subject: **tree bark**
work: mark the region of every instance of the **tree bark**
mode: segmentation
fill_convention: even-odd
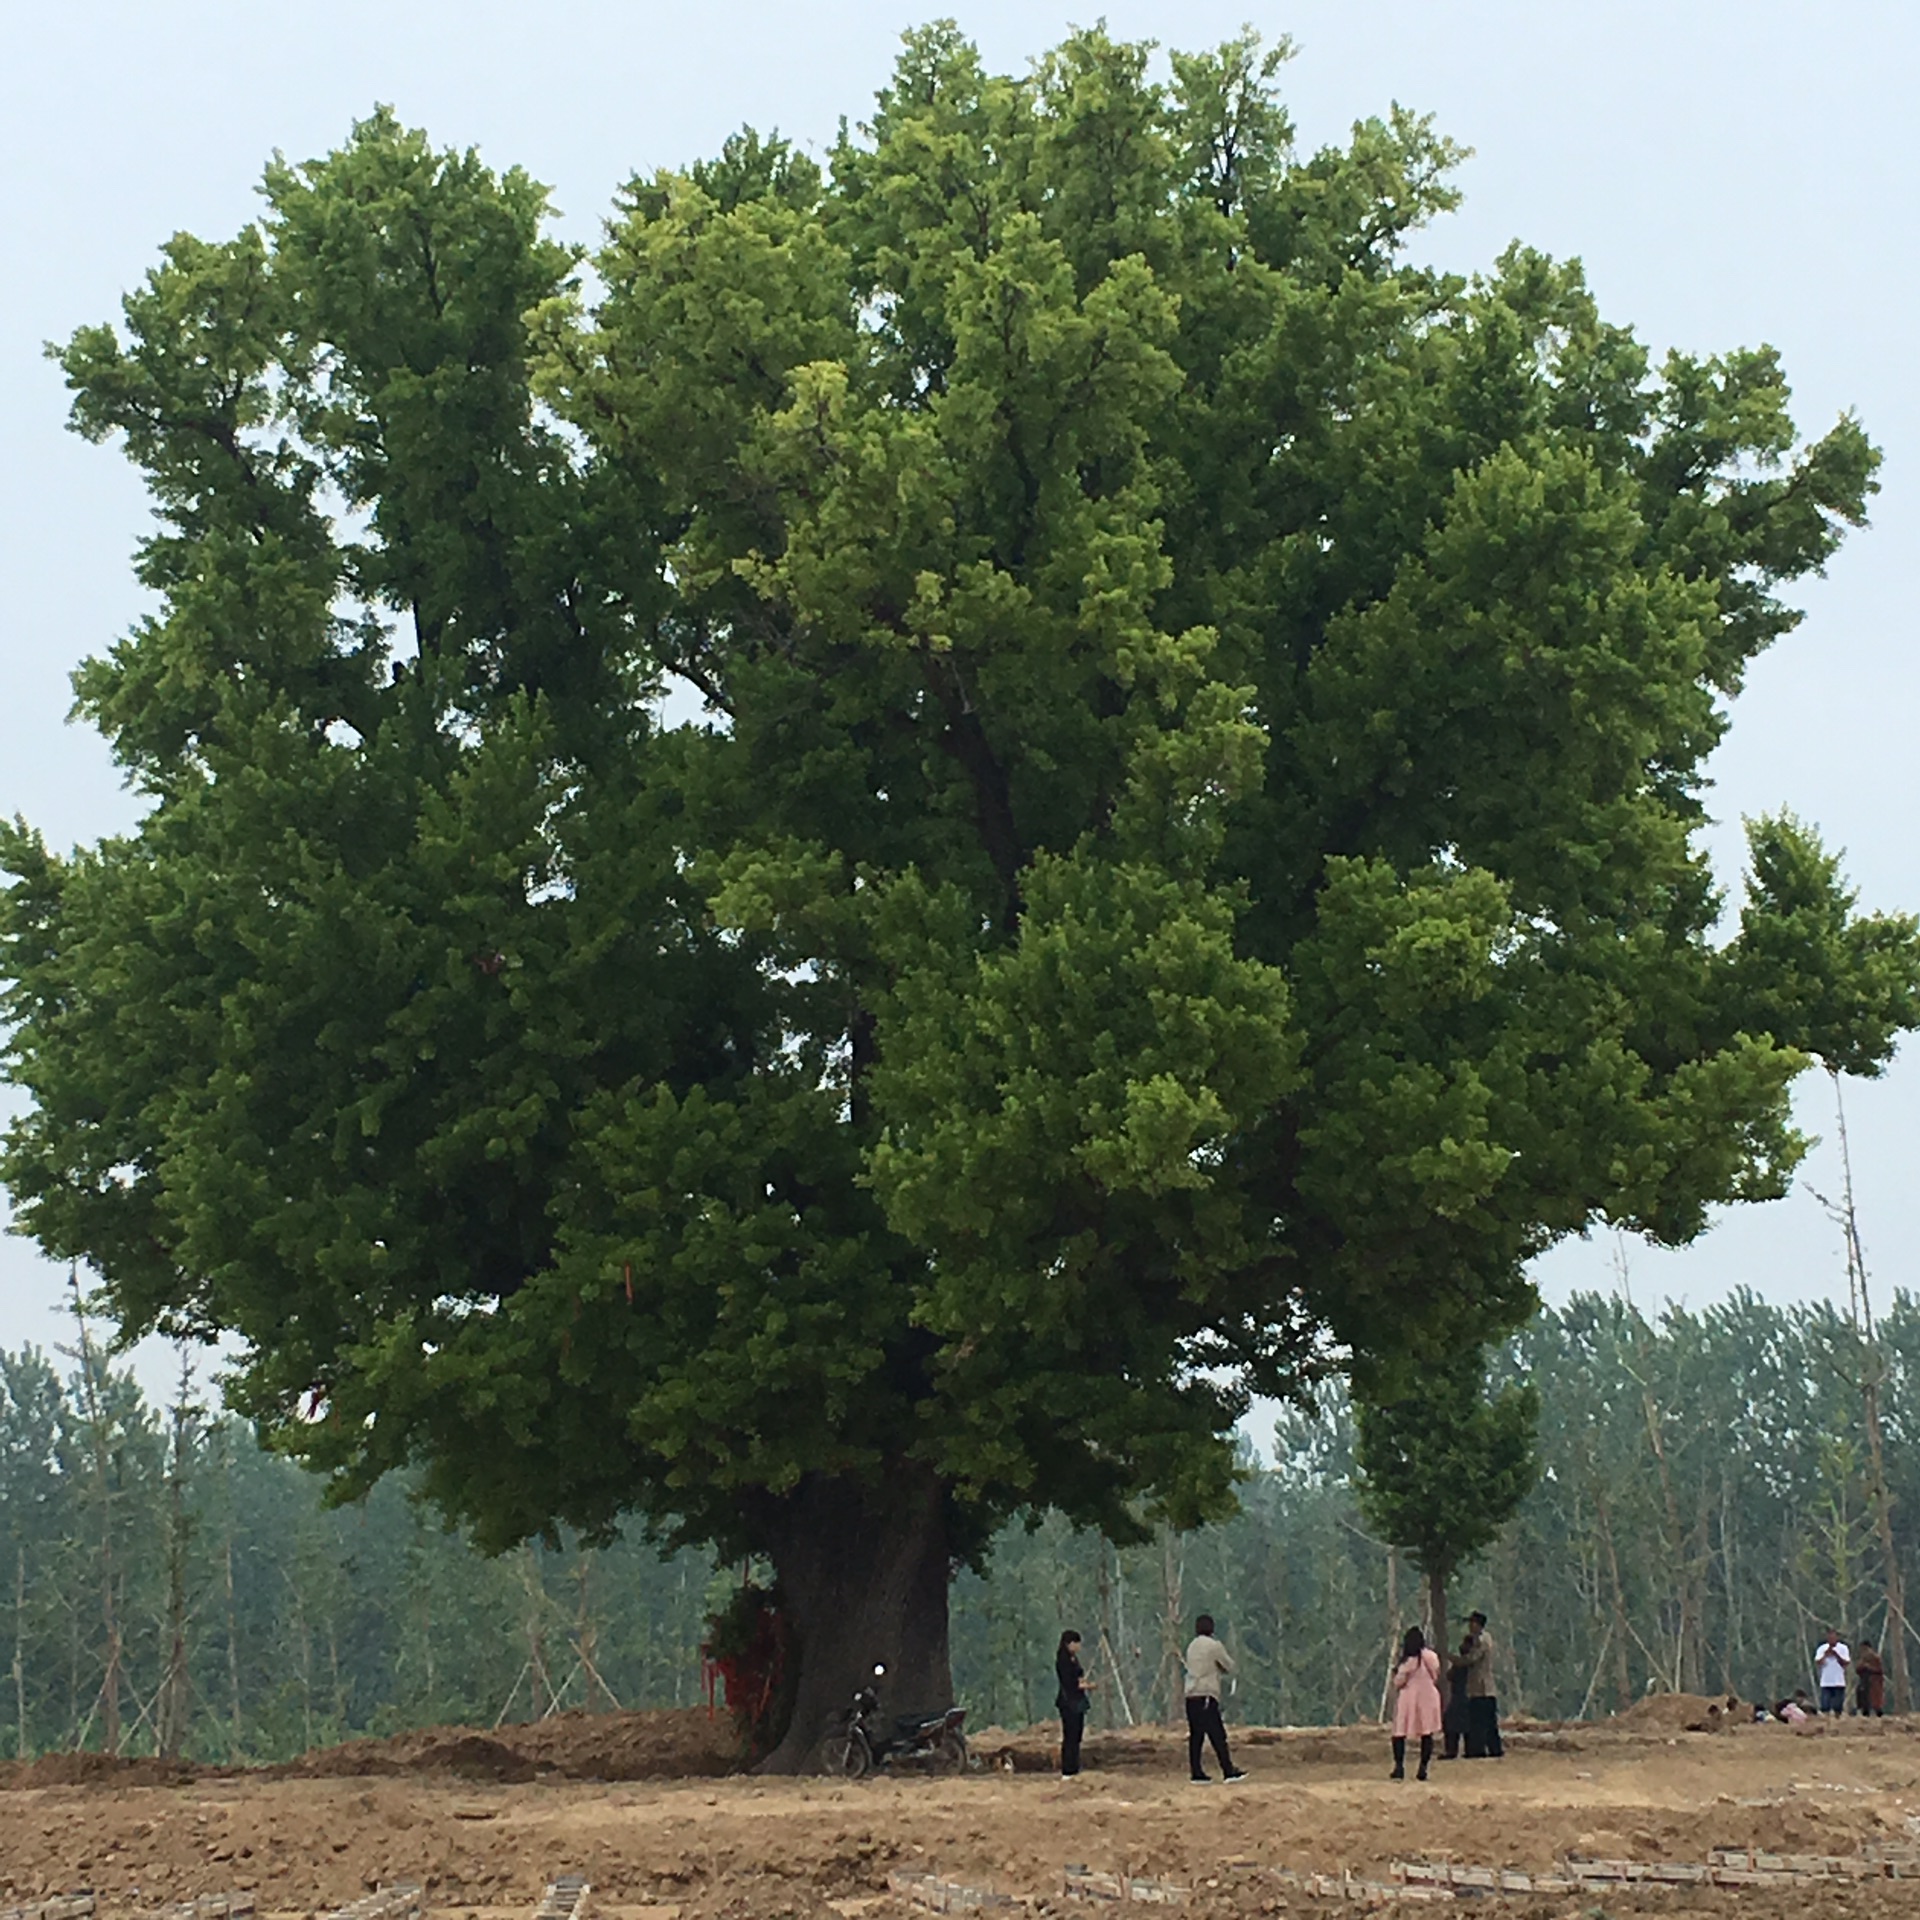
[[[1830,1068],[1836,1103],[1844,1185],[1839,1218],[1843,1230],[1849,1278],[1851,1321],[1860,1343],[1861,1385],[1864,1421],[1869,1452],[1870,1492],[1882,1562],[1887,1619],[1886,1658],[1894,1712],[1905,1713],[1911,1705],[1905,1643],[1906,1619],[1904,1588],[1892,1520],[1892,1502],[1886,1477],[1879,1393],[1885,1370],[1877,1339],[1851,1171],[1850,1145],[1839,1072]]]
[[[894,1715],[942,1709],[953,1703],[949,1650],[948,1606],[951,1564],[943,1486],[924,1469],[907,1469],[877,1487],[854,1480],[811,1476],[767,1518],[766,1537],[797,1648],[799,1667],[793,1711],[786,1735],[759,1766],[767,1773],[796,1773],[810,1768],[829,1724],[882,1662],[888,1671],[878,1684],[883,1723]]]
[[[1630,1628],[1618,1558],[1606,1502],[1595,1491],[1596,1512],[1608,1565],[1613,1616],[1616,1712],[1625,1713],[1633,1703],[1627,1649]]]
[[[1428,1596],[1431,1625],[1430,1641],[1441,1661],[1444,1674],[1451,1650],[1447,1600],[1448,1575],[1445,1568],[1435,1567],[1428,1570]]]
[[[1871,1490],[1882,1563],[1887,1619],[1885,1635],[1887,1671],[1891,1682],[1893,1711],[1907,1713],[1911,1704],[1905,1644],[1906,1616],[1904,1589],[1892,1523],[1892,1503],[1887,1484],[1879,1403],[1879,1356],[1877,1344],[1869,1349],[1863,1395],[1872,1482]]]

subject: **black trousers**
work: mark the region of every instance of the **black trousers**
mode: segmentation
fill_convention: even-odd
[[[1501,1757],[1504,1751],[1498,1724],[1497,1699],[1493,1696],[1482,1696],[1469,1699],[1466,1733],[1466,1757]]]
[[[1190,1775],[1200,1778],[1203,1770],[1203,1744],[1210,1741],[1223,1773],[1233,1772],[1219,1701],[1214,1697],[1189,1697],[1185,1701],[1189,1739]]]
[[[1075,1776],[1080,1769],[1081,1746],[1087,1715],[1087,1707],[1083,1704],[1075,1707],[1062,1707],[1060,1711],[1062,1726],[1061,1759],[1061,1772],[1063,1776]]]
[[[1444,1758],[1451,1760],[1459,1758],[1462,1742],[1467,1732],[1468,1710],[1467,1696],[1462,1692],[1450,1692],[1443,1714]]]

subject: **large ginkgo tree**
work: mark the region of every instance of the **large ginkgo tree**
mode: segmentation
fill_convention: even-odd
[[[1788,1089],[1810,1054],[1872,1072],[1916,1015],[1913,923],[1858,916],[1829,856],[1788,817],[1756,825],[1753,879],[1732,922],[1702,854],[1703,769],[1749,661],[1794,624],[1780,585],[1818,570],[1870,494],[1877,456],[1851,419],[1804,443],[1770,351],[1660,361],[1597,312],[1576,268],[1519,248],[1474,280],[1408,263],[1407,235],[1452,202],[1449,144],[1404,113],[1302,154],[1254,42],[1169,60],[1089,31],[1012,78],[943,26],[909,35],[893,82],[825,164],[748,134],[707,163],[631,182],[590,262],[549,237],[543,190],[375,115],[324,160],[269,168],[261,218],[232,240],[173,239],[121,315],[61,349],[80,432],[120,442],[147,479],[157,524],[136,562],[154,611],[79,671],[78,696],[146,803],[129,835],[59,857],[23,828],[4,842],[10,1073],[28,1100],[3,1157],[21,1223],[51,1254],[87,1263],[124,1327],[233,1338],[231,1401],[350,1493],[403,1463],[487,1544],[634,1517],[776,1567],[801,1659],[788,1765],[855,1674],[885,1658],[899,1707],[945,1697],[947,1580],[1009,1514],[1051,1507],[1118,1533],[1229,1501],[1235,1417],[1331,1364],[1381,1383],[1525,1318],[1530,1258],[1595,1221],[1684,1242],[1720,1203],[1777,1196],[1798,1156]]]

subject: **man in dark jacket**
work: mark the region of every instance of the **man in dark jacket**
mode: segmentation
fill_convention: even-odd
[[[1476,1611],[1469,1616],[1469,1632],[1464,1642],[1467,1707],[1466,1757],[1503,1757],[1503,1746],[1499,1730],[1493,1663],[1494,1648],[1484,1613]]]
[[[1467,1688],[1472,1642],[1469,1637],[1462,1639],[1458,1651],[1449,1657],[1448,1691],[1443,1720],[1443,1758],[1450,1760],[1460,1757],[1462,1744],[1467,1734],[1469,1716]]]

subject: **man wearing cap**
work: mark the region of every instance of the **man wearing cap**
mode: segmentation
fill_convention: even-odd
[[[1466,1757],[1503,1757],[1503,1744],[1500,1736],[1493,1666],[1494,1644],[1487,1630],[1487,1616],[1478,1610],[1469,1616],[1469,1631],[1463,1647],[1465,1655],[1467,1706]]]

